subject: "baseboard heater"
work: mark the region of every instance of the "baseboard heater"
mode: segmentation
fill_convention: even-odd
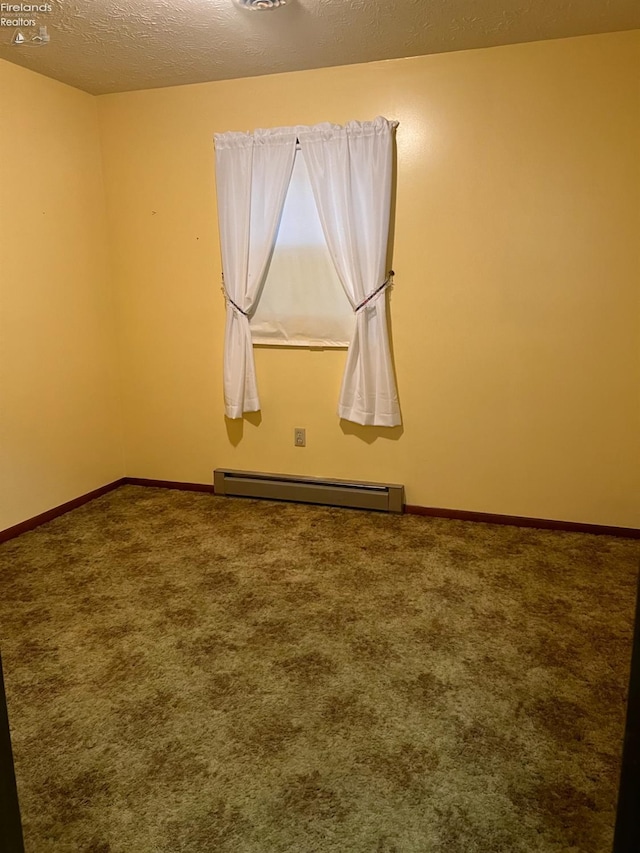
[[[216,495],[238,496],[298,502],[401,513],[404,509],[404,489],[402,485],[370,483],[366,482],[280,475],[223,469],[215,469],[214,474],[214,490]]]

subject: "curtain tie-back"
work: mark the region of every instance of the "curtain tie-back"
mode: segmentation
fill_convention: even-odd
[[[235,309],[243,315],[248,318],[249,314],[238,306],[231,298],[225,288],[224,283],[224,276],[222,276],[222,285],[221,290],[225,299],[227,303],[232,305]]]
[[[354,308],[354,313],[357,313],[364,307],[379,293],[392,283],[392,279],[394,275],[394,271],[390,270],[384,282],[380,285]]]

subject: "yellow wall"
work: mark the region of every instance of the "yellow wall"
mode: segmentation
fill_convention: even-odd
[[[2,175],[0,179],[0,531],[120,477],[124,474],[113,308],[108,271],[104,202],[96,99],[79,91],[0,60],[0,149],[2,153]]]
[[[636,31],[100,97],[100,110],[110,226],[126,376],[124,385],[127,474],[208,483],[216,466],[405,483],[411,504],[640,527],[640,266],[638,250],[640,118],[638,102],[640,31]],[[212,134],[223,130],[372,118],[378,114],[397,119],[397,196],[393,264],[397,274],[391,304],[395,360],[404,422],[401,430],[361,428],[339,421],[335,412],[345,352],[256,350],[262,416],[224,423],[221,372],[224,307],[220,293]],[[307,448],[293,448],[293,427],[307,427]]]
[[[94,98],[1,61],[3,178],[0,193],[0,530],[124,475],[207,483],[216,466],[405,483],[411,504],[640,527],[640,166],[639,31],[635,31]],[[390,312],[404,427],[392,431],[340,423],[335,413],[345,353],[258,349],[256,359],[263,412],[239,422],[224,422],[221,377],[224,307],[220,293],[212,134],[230,129],[371,118],[378,114],[397,119],[398,172],[393,263],[397,274]],[[121,359],[125,460],[121,453],[118,363]],[[293,448],[293,426],[307,427],[307,448]],[[109,278],[113,274],[119,339],[116,346]],[[109,256],[103,206],[102,168],[107,192]]]

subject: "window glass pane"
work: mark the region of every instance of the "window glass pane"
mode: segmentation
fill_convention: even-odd
[[[353,333],[354,315],[339,280],[329,254],[316,207],[303,155],[298,150],[295,157],[291,182],[286,198],[273,256],[256,312],[250,322],[253,342],[263,344],[310,346],[348,346]]]

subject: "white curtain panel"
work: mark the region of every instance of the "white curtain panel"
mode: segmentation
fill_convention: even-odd
[[[386,278],[385,264],[389,229],[392,169],[393,131],[396,123],[379,116],[372,122],[350,122],[344,127],[325,123],[310,127],[297,127],[296,131],[307,166],[323,229],[330,253],[347,296],[356,314],[355,332],[349,347],[337,412],[341,418],[363,425],[395,426],[401,423],[399,404],[389,345],[386,311],[386,288],[382,288],[361,308],[362,303],[379,289]]]
[[[215,135],[217,199],[224,283],[227,300],[223,376],[225,411],[227,418],[241,418],[244,412],[260,410],[249,318],[259,298],[274,243],[295,156],[296,128],[278,128],[268,130],[256,130],[253,134],[233,132]]]

